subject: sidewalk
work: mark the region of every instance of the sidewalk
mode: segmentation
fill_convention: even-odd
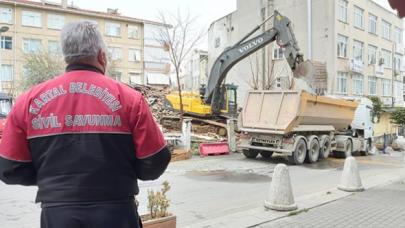
[[[266,228],[264,227],[292,228],[296,227],[305,228],[344,227],[379,227],[390,228],[405,227],[405,181],[401,181],[396,183],[370,189],[364,192],[354,194],[340,200],[321,206],[311,209],[307,212],[303,211],[297,215],[293,215],[260,225],[254,227]]]
[[[373,166],[367,167],[360,173],[366,191],[361,193],[352,193],[338,190],[336,186],[319,192],[314,192],[296,197],[295,200],[298,206],[298,210],[291,212],[280,212],[272,210],[266,210],[262,204],[254,208],[225,215],[195,223],[187,226],[182,225],[178,227],[193,228],[197,227],[208,228],[212,228],[221,227],[225,228],[268,227],[356,227],[382,227],[380,226],[367,226],[352,224],[341,225],[348,215],[353,216],[353,221],[362,220],[361,217],[366,217],[365,221],[369,220],[368,215],[378,218],[374,221],[387,217],[388,221],[392,218],[387,215],[392,213],[391,209],[385,211],[384,207],[391,204],[391,202],[380,204],[383,200],[379,195],[378,189],[383,189],[388,188],[388,191],[392,191],[389,186],[393,185],[397,191],[402,188],[403,190],[396,194],[387,193],[382,195],[392,195],[391,201],[396,201],[395,213],[399,213],[402,209],[402,215],[395,214],[395,216],[403,216],[405,212],[405,184],[401,184],[405,179],[405,169],[401,163],[395,164],[389,164],[398,168],[382,170],[375,172]],[[369,200],[370,211],[366,208],[368,205],[356,207],[347,211],[337,206],[323,214],[311,211],[321,211],[329,205],[334,205],[338,202],[349,200],[362,194],[367,194],[362,200],[366,201]],[[369,163],[381,163],[381,165],[387,165],[380,159],[394,159],[397,163],[398,158],[403,159],[402,156],[376,157],[371,161],[366,160],[361,162],[363,166]],[[402,226],[388,225],[383,228],[392,227],[405,227],[405,221],[400,221]],[[301,222],[308,214],[314,217],[308,218],[308,224]],[[278,224],[278,222],[284,222],[284,220],[293,222],[285,225],[282,223]],[[381,218],[375,216],[375,213],[381,213]],[[396,199],[402,197],[401,201]],[[360,209],[364,206],[364,211]],[[337,176],[335,181],[338,182]],[[394,185],[393,183],[400,183]]]

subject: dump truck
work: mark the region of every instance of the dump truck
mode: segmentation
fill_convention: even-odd
[[[268,158],[275,154],[286,155],[291,163],[299,165],[305,162],[313,163],[322,158],[327,158],[331,152],[342,157],[350,156],[355,152],[360,152],[366,156],[371,148],[373,128],[372,123],[372,102],[366,98],[356,101],[313,95],[304,91],[250,91],[247,96],[243,109],[239,116],[238,126],[241,133],[241,139],[239,147],[247,158],[255,158],[259,154],[263,157]]]

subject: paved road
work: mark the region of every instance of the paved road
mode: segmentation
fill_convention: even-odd
[[[195,157],[191,160],[172,163],[165,174],[157,181],[140,183],[141,194],[137,197],[141,204],[140,212],[146,212],[147,189],[157,189],[164,180],[168,180],[172,186],[169,195],[172,204],[169,210],[178,216],[178,227],[191,226],[195,224],[255,208],[262,207],[268,191],[273,170],[276,164],[285,161],[281,159],[266,160],[259,158],[255,160],[248,160],[238,153],[228,156],[209,157],[205,158]],[[36,188],[30,187],[6,186],[0,182],[0,228],[39,228],[39,205],[34,203]],[[289,166],[290,174],[295,197],[326,191],[337,186],[344,160],[331,158],[319,163],[301,166]],[[377,174],[395,171],[403,167],[402,154],[392,156],[381,156],[357,157],[362,177],[371,177]]]
[[[347,227],[360,228],[378,228],[382,227],[387,228],[396,228],[405,227],[405,182],[401,182],[373,189],[360,193],[355,194],[343,199],[312,209],[307,212],[303,212],[297,215],[281,219],[258,226],[256,227],[265,228],[269,227],[286,228],[315,228],[336,227],[349,228]]]

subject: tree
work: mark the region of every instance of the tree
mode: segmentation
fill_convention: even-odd
[[[19,88],[24,91],[36,85],[53,78],[58,75],[62,74],[65,68],[65,64],[61,56],[57,55],[50,54],[44,51],[40,51],[39,53],[32,53],[24,54],[23,58],[24,64],[24,74],[21,78]]]
[[[390,117],[392,121],[396,124],[403,126],[405,126],[405,108],[397,108],[391,115],[391,117]]]
[[[379,97],[373,96],[369,96],[371,97],[367,97],[372,101],[373,105],[373,109],[372,111],[373,121],[374,123],[378,123],[380,119],[382,112],[382,108],[383,104]]]
[[[180,120],[182,121],[184,113],[183,106],[182,90],[180,85],[180,77],[181,69],[186,59],[194,48],[197,46],[204,36],[205,32],[196,28],[196,17],[191,17],[190,13],[188,12],[184,15],[181,14],[179,9],[177,15],[167,14],[160,12],[159,17],[160,21],[165,25],[156,35],[156,39],[161,45],[169,50],[170,61],[174,67],[176,78],[180,102]]]
[[[252,55],[249,56],[249,61],[251,73],[251,79],[248,81],[250,86],[253,90],[258,90],[260,85],[259,84],[259,76],[260,72],[259,67],[259,58],[257,52],[255,54],[255,59],[253,62],[252,58]]]

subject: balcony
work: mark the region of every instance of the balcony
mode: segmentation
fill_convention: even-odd
[[[364,67],[364,65],[362,61],[361,60],[351,59],[350,62],[350,71],[358,73],[363,73]]]
[[[145,61],[144,64],[145,64],[145,68],[146,70],[161,71],[166,73],[170,72],[170,65],[169,63],[161,62],[155,62]]]

